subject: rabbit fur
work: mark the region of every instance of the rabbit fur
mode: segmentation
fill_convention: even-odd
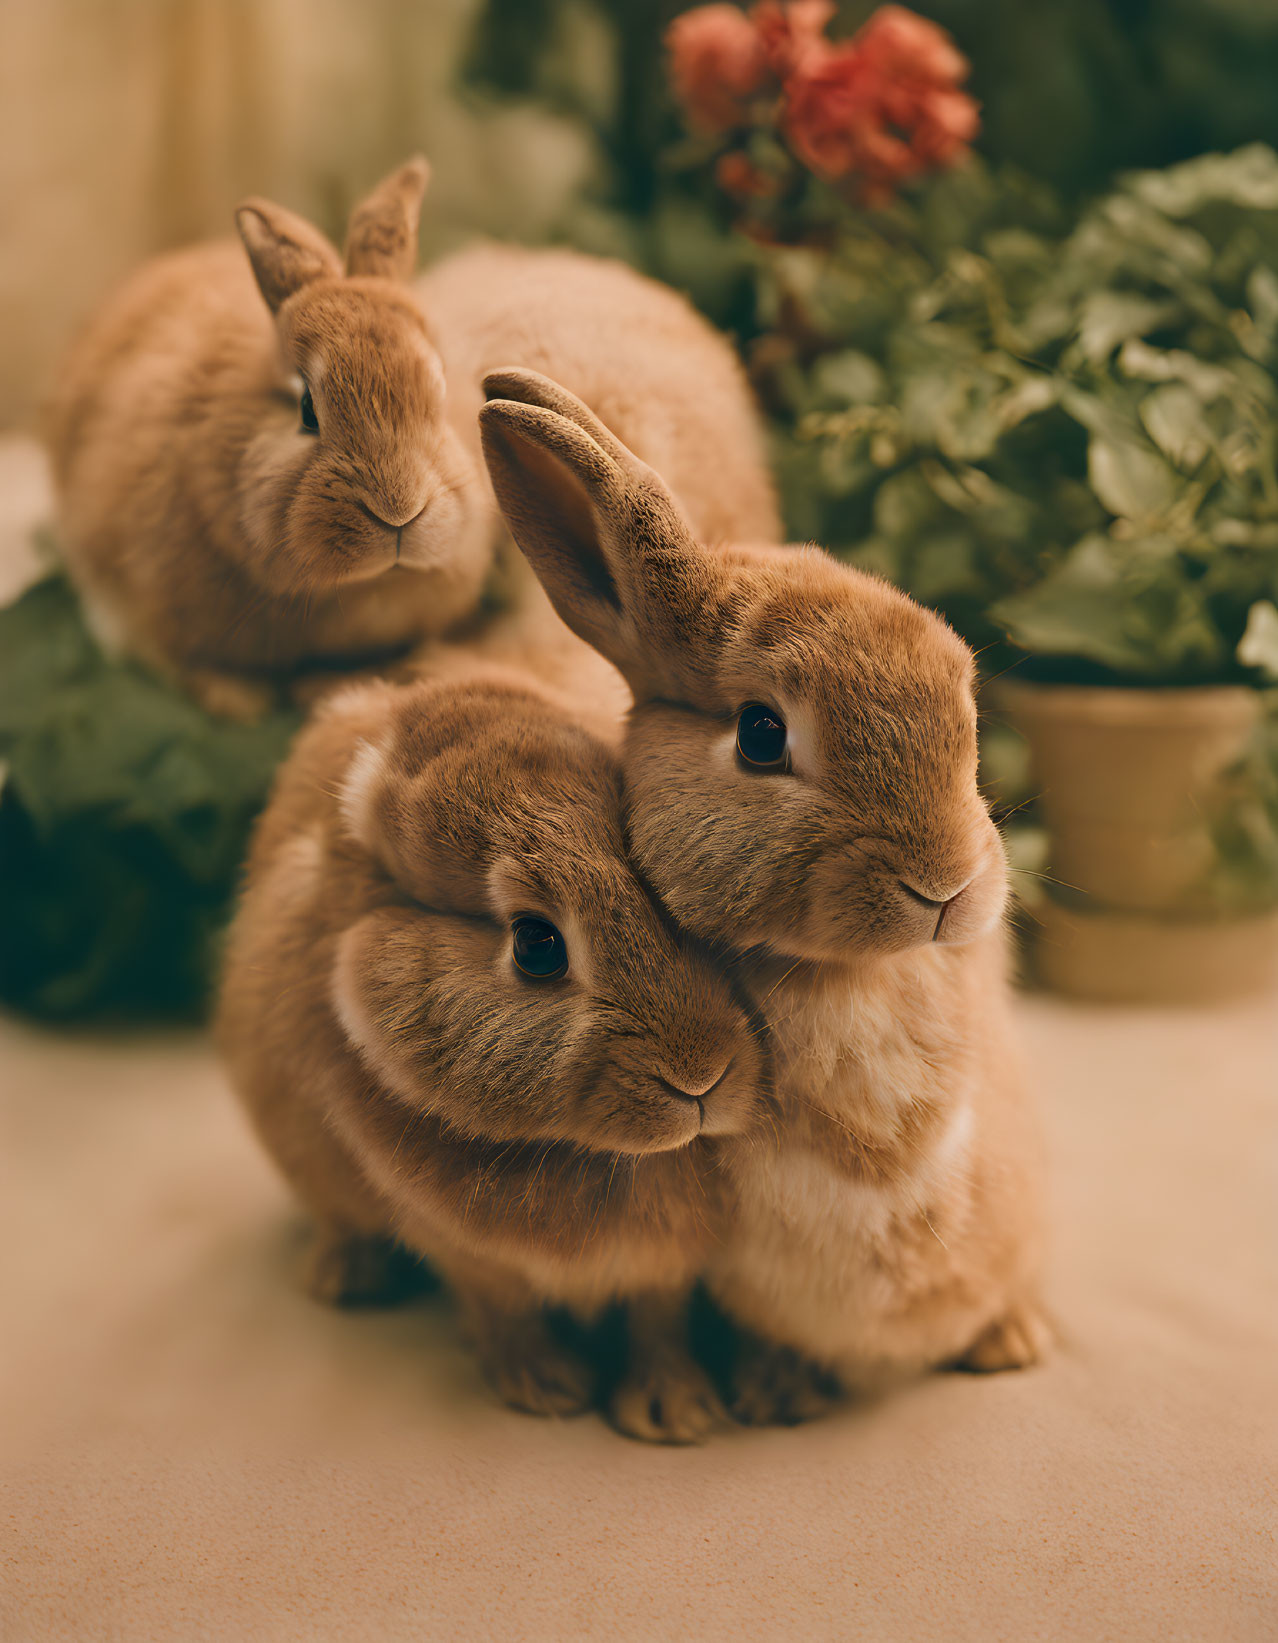
[[[618,1300],[629,1305],[630,1363],[609,1404],[621,1429],[657,1441],[695,1441],[717,1424],[720,1406],[681,1338],[685,1298],[717,1234],[721,1150],[730,1136],[753,1133],[767,1116],[769,1065],[756,1018],[696,947],[674,932],[628,863],[622,832],[620,777],[613,754],[571,719],[556,695],[515,670],[474,666],[468,679],[355,685],[320,708],[283,767],[251,847],[241,904],[228,945],[217,1031],[235,1085],[268,1149],[317,1223],[311,1285],[323,1298],[354,1300],[379,1289],[396,1244],[427,1258],[454,1288],[487,1374],[506,1402],[541,1413],[572,1413],[596,1395],[587,1364],[553,1335],[546,1308],[562,1307],[587,1320]],[[567,975],[531,980],[514,965],[511,927],[528,914],[553,921],[567,943]]]
[[[833,1392],[948,1363],[990,1371],[1034,1362],[1048,1341],[1038,1297],[1043,1186],[1036,1130],[1010,1016],[1004,929],[1007,872],[1000,840],[978,791],[972,654],[946,624],[899,591],[812,548],[706,545],[665,483],[575,397],[533,371],[492,374],[480,423],[491,476],[509,525],[563,619],[621,670],[635,698],[623,745],[627,832],[636,864],[680,925],[731,957],[735,972],[770,1024],[781,1119],[760,1145],[726,1149],[733,1204],[727,1236],[711,1250],[706,1277],[715,1296],[746,1329],[733,1410],[744,1421],[800,1418],[821,1408]],[[739,748],[739,723],[750,704],[763,704],[784,730],[784,752],[772,768],[752,767]]]
[[[166,673],[214,712],[249,718],[267,710],[285,684],[305,702],[323,693],[332,675],[387,671],[406,650],[477,619],[501,534],[476,434],[484,370],[511,361],[553,370],[664,470],[703,534],[778,536],[776,507],[748,392],[731,348],[679,296],[617,264],[572,253],[481,246],[445,260],[410,288],[427,162],[416,157],[384,179],[351,215],[344,258],[315,227],[276,204],[250,199],[236,213],[241,240],[203,244],[152,259],[101,305],[69,352],[48,408],[47,422],[64,556],[101,641]]]

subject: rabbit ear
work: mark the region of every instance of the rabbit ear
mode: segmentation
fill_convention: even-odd
[[[662,672],[662,664],[682,636],[697,631],[717,580],[711,558],[697,545],[680,507],[661,481],[567,392],[530,372],[498,372],[485,378],[485,391],[533,384],[540,400],[551,398],[571,414],[539,404],[491,398],[480,413],[481,436],[490,478],[507,523],[562,619],[574,632],[615,663],[639,694]]]
[[[411,275],[416,264],[420,207],[430,176],[430,167],[424,156],[417,155],[380,182],[368,196],[356,206],[349,224],[346,246],[346,267],[348,274],[374,275],[403,281]]]
[[[545,409],[574,424],[622,470],[636,475],[647,471],[633,454],[582,401],[551,379],[534,370],[520,367],[508,367],[487,372],[482,381],[487,401],[509,401]]]
[[[236,210],[236,222],[263,297],[273,313],[302,286],[323,277],[340,277],[342,269],[338,253],[326,237],[300,216],[268,201],[254,198],[246,201]]]

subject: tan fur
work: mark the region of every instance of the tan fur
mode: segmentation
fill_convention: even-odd
[[[475,608],[488,567],[492,535],[487,496],[443,411],[443,372],[419,309],[401,280],[411,265],[426,164],[415,160],[394,174],[354,213],[345,274],[339,254],[316,229],[270,202],[250,200],[237,213],[243,245],[221,241],[162,256],[144,266],[98,311],[65,362],[47,419],[67,563],[99,625],[117,645],[174,675],[217,711],[248,712],[270,700],[269,681],[311,664],[350,665],[446,630]],[[321,432],[304,433],[299,422],[298,376],[310,385]]]
[[[618,1298],[661,1311],[685,1296],[715,1237],[719,1154],[728,1137],[752,1128],[762,1111],[766,1071],[758,1026],[703,957],[670,930],[626,862],[619,775],[614,758],[525,676],[474,671],[465,681],[357,687],[326,705],[299,739],[258,827],[226,960],[219,1030],[233,1078],[268,1148],[323,1229],[315,1283],[329,1296],[349,1293],[348,1273],[369,1245],[392,1237],[430,1259],[454,1284],[487,1369],[504,1397],[520,1406],[562,1412],[590,1395],[585,1371],[548,1334],[542,1309],[552,1302],[588,1315]],[[687,1353],[651,1347],[617,1395],[617,1423],[668,1440],[704,1435],[714,1403]],[[567,940],[570,967],[564,979],[532,982],[513,967],[510,924],[521,912],[551,918]],[[654,1396],[666,1409],[659,1431],[642,1430]]]
[[[448,384],[450,422],[487,480],[478,428],[485,376],[498,368],[519,367],[545,371],[589,405],[636,452],[661,472],[704,540],[779,541],[780,522],[761,432],[749,388],[736,354],[682,296],[621,264],[572,252],[479,244],[445,259],[423,274],[413,287],[436,337]],[[426,677],[456,677],[477,655],[527,666],[541,679],[568,691],[595,733],[614,738],[630,694],[616,670],[564,627],[520,556],[505,566],[507,615],[465,635],[461,646],[428,646],[414,657],[411,670]]]
[[[761,432],[742,368],[732,348],[679,294],[621,264],[569,251],[480,244],[439,262],[413,286],[437,340],[449,387],[451,421],[483,472],[478,420],[486,373],[516,366],[548,374],[584,402],[634,451],[661,473],[704,540],[778,541],[780,525]]]
[[[353,213],[344,260],[318,230],[276,204],[249,200],[236,215],[242,241],[200,245],[149,262],[103,305],[67,356],[47,417],[66,557],[98,633],[111,645],[168,672],[214,711],[243,717],[264,710],[284,681],[306,702],[323,694],[331,672],[386,671],[412,645],[450,631],[476,612],[500,533],[476,435],[483,372],[500,363],[541,365],[566,380],[664,471],[704,535],[777,538],[776,509],[747,388],[732,351],[679,296],[619,265],[569,253],[481,247],[446,260],[408,291],[426,163],[416,159],[386,178]],[[312,389],[320,433],[300,430],[299,378]]]
[[[635,696],[624,748],[629,842],[642,871],[683,926],[736,955],[737,971],[771,1023],[783,1120],[775,1138],[729,1155],[736,1204],[732,1234],[711,1254],[710,1286],[733,1314],[761,1336],[860,1383],[968,1357],[975,1368],[1010,1367],[1035,1355],[1045,1335],[1036,1315],[1041,1183],[1034,1132],[1010,1024],[1002,923],[1007,877],[1001,845],[978,793],[971,654],[942,621],[887,585],[838,564],[815,548],[704,548],[668,488],[577,400],[535,373],[497,372],[481,420],[490,473],[510,526],[564,619],[622,670]],[[788,729],[787,769],[750,770],[736,753],[736,718],[749,702],[780,712]],[[741,1402],[754,1419],[766,1414],[776,1374],[777,1349],[751,1355]]]

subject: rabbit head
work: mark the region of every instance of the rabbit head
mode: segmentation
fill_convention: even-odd
[[[669,489],[574,398],[535,372],[508,370],[488,376],[481,431],[492,483],[508,524],[565,622],[621,669],[635,696],[624,752],[628,837],[639,868],[680,923],[706,940],[819,962],[899,952],[927,943],[969,942],[999,920],[1006,897],[1005,857],[978,788],[972,653],[942,620],[889,585],[838,563],[818,548],[719,547],[699,544]]]
[[[613,755],[528,686],[491,678],[461,685],[425,683],[389,691],[389,710],[364,725],[338,792],[345,834],[389,883],[387,903],[359,920],[340,937],[332,986],[339,1022],[369,1069],[404,1101],[430,1110],[467,1134],[511,1141],[568,1141],[589,1149],[636,1155],[678,1148],[699,1137],[735,1133],[750,1124],[761,1099],[766,1054],[752,1019],[711,964],[671,927],[627,860],[622,829],[620,774]]]
[[[282,359],[281,402],[291,408],[253,438],[245,457],[241,523],[261,552],[259,575],[275,592],[327,587],[376,577],[396,565],[424,570],[450,557],[459,533],[486,507],[479,474],[446,420],[444,372],[425,320],[406,283],[415,263],[420,204],[430,171],[419,156],[384,179],[351,215],[344,260],[323,234],[295,214],[262,199],[247,200],[237,211],[237,224],[263,299],[274,317]]]

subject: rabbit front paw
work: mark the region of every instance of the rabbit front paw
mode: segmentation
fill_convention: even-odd
[[[1016,1305],[982,1332],[957,1362],[958,1369],[976,1373],[992,1373],[1029,1367],[1041,1361],[1050,1343],[1051,1333],[1040,1313],[1030,1305]]]
[[[729,1424],[727,1413],[708,1375],[687,1354],[673,1354],[630,1368],[609,1399],[609,1413],[613,1426],[624,1435],[643,1441],[676,1445],[700,1444]]]
[[[843,1390],[835,1374],[788,1347],[757,1339],[742,1341],[732,1375],[731,1414],[741,1425],[795,1425],[822,1416],[843,1398]]]
[[[587,1363],[546,1334],[540,1339],[505,1343],[504,1349],[489,1348],[482,1355],[483,1368],[493,1390],[505,1405],[525,1413],[547,1417],[568,1417],[583,1413],[592,1407],[594,1399],[594,1375]]]

